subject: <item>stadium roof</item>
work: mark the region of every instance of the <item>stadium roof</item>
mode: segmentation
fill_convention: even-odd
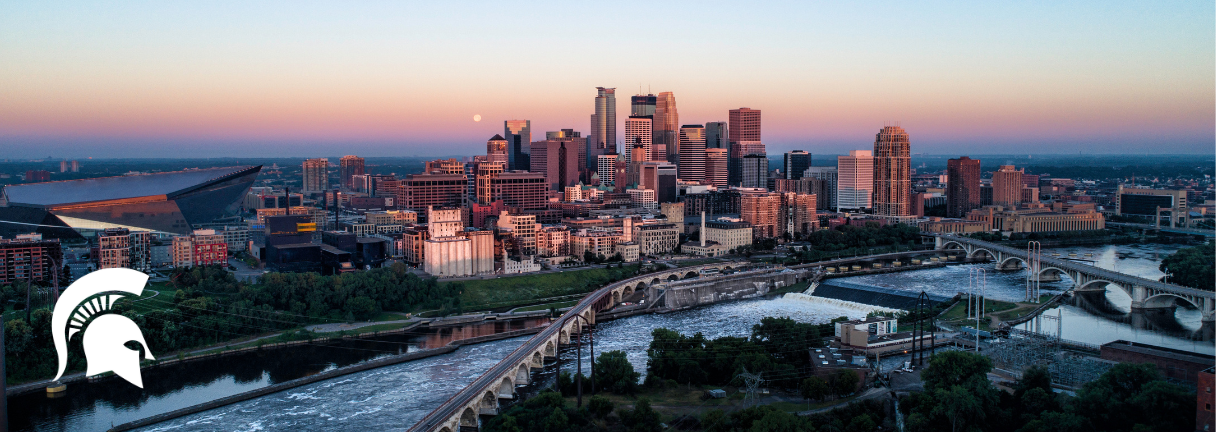
[[[8,185],[3,190],[9,206],[46,207],[94,202],[161,196],[169,198],[188,192],[216,180],[245,174],[251,171],[259,170],[261,166],[240,166],[145,174],[13,185]]]

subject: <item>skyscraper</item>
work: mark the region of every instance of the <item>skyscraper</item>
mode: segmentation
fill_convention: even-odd
[[[817,194],[817,208],[823,210],[833,210],[837,208],[838,172],[838,167],[810,167],[805,171],[804,178],[810,178],[815,180],[812,193]]]
[[[701,125],[685,125],[680,128],[679,139],[680,157],[678,167],[678,178],[682,180],[700,183],[705,182],[705,128]]]
[[[567,186],[572,186],[578,183],[579,165],[579,148],[587,145],[587,139],[579,137],[564,137],[531,143],[531,171],[544,174],[552,190],[560,190]]]
[[[675,98],[672,92],[660,92],[657,97],[653,129],[654,137],[653,141],[654,146],[651,160],[658,161],[665,160],[674,162],[678,154],[678,115]],[[665,152],[660,155],[658,145],[662,145]]]
[[[761,110],[755,110],[745,107],[742,108],[729,110],[729,139],[730,143],[735,143],[745,141],[762,141],[761,132]]]
[[[1024,186],[1022,179],[1023,170],[1018,170],[1012,165],[1001,165],[998,171],[994,172],[992,178],[993,204],[1010,208],[1016,208],[1021,201],[1021,193]]]
[[[871,196],[874,186],[874,165],[872,152],[868,150],[854,150],[849,152],[849,156],[838,156],[838,172],[836,209],[854,209],[871,208]]]
[[[706,148],[717,148],[729,150],[729,145],[728,124],[725,122],[709,122],[705,124],[706,132]]]
[[[759,155],[767,157],[765,147],[763,143],[759,141],[743,141],[730,143],[728,167],[729,174],[728,181],[729,185],[739,185],[742,181],[742,158],[751,155]]]
[[[741,168],[741,181],[740,186],[746,188],[760,188],[767,189],[768,185],[768,161],[767,156],[759,154],[751,154],[739,159]]]
[[[486,160],[493,162],[502,162],[505,169],[507,162],[508,164],[507,144],[507,140],[500,135],[497,134],[487,141],[487,155]]]
[[[595,165],[599,155],[609,153],[603,149],[615,149],[617,142],[617,133],[615,88],[597,87],[597,95],[594,101],[594,108],[595,112],[591,117],[591,128],[586,155],[588,168],[593,171],[597,169]]]
[[[812,159],[812,155],[806,151],[800,150],[793,151],[784,153],[784,161],[783,165],[784,173],[786,179],[799,179],[803,178],[805,170],[811,165]]]
[[[628,118],[625,125],[625,139],[623,151],[627,163],[632,162],[643,162],[650,159],[652,148],[653,131],[652,127],[653,123],[653,118],[649,116],[641,116],[633,115]],[[634,160],[632,149],[639,145],[643,147],[645,154],[643,160]]]
[[[341,187],[346,190],[353,190],[353,176],[365,174],[365,162],[364,158],[351,155],[347,155],[340,159],[340,169]]]
[[[303,162],[302,170],[303,180],[303,188],[304,192],[322,192],[328,189],[328,162],[327,158],[316,158],[314,159],[308,159]]]
[[[947,216],[953,218],[963,218],[969,211],[980,207],[980,167],[981,161],[964,156],[956,159],[949,159],[947,166],[947,184],[946,188],[947,210]]]
[[[899,217],[911,215],[910,199],[911,192],[910,169],[910,144],[908,135],[900,126],[885,126],[876,136],[874,147],[874,207],[876,215]]]
[[[640,94],[631,97],[631,116],[656,116],[657,97],[652,94],[648,94],[644,95]]]
[[[507,140],[508,154],[508,170],[529,170],[530,145],[531,141],[530,126],[530,120],[506,120],[504,123],[504,136]]]
[[[727,187],[728,175],[728,160],[727,149],[721,148],[706,148],[705,165],[705,183],[721,188]]]

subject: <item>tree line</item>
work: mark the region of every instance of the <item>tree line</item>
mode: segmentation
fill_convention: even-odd
[[[907,430],[911,432],[932,431],[1054,432],[1073,431],[1144,432],[1193,431],[1195,418],[1195,393],[1166,381],[1152,364],[1119,364],[1077,391],[1075,397],[1053,392],[1051,373],[1041,366],[1027,370],[1008,393],[996,388],[986,376],[992,369],[991,359],[973,353],[953,351],[936,354],[921,375],[925,391],[906,396],[900,405],[907,419]]]

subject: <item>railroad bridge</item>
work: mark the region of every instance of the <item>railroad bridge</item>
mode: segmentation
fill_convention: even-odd
[[[747,262],[727,262],[666,270],[635,277],[613,283],[586,296],[542,331],[534,336],[493,367],[410,428],[410,432],[455,432],[463,430],[477,430],[480,424],[480,416],[498,415],[500,409],[499,400],[515,399],[515,388],[531,383],[531,371],[543,368],[546,360],[556,358],[559,347],[571,343],[571,336],[576,337],[595,322],[597,312],[612,308],[638,291],[651,290],[651,300],[656,285],[699,277],[705,272],[715,273],[740,269],[755,265]]]
[[[1216,321],[1216,293],[1162,282],[1111,271],[1074,261],[1045,257],[1041,257],[1039,274],[1034,276],[1043,281],[1058,281],[1061,275],[1067,275],[1073,282],[1072,291],[1103,291],[1113,286],[1123,290],[1132,300],[1132,310],[1160,309],[1173,308],[1179,302],[1184,302],[1203,311],[1203,322]],[[960,250],[970,259],[991,258],[998,270],[1016,270],[1027,267],[1028,251],[961,236],[933,234],[936,248],[940,250]]]

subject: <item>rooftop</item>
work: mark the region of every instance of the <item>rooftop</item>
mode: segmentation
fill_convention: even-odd
[[[262,166],[238,166],[147,174],[47,182],[5,186],[3,193],[7,197],[9,205],[29,207],[49,207],[63,205],[138,198],[162,196],[167,198],[190,191],[209,182],[236,175],[245,174],[250,171],[257,172]]]

